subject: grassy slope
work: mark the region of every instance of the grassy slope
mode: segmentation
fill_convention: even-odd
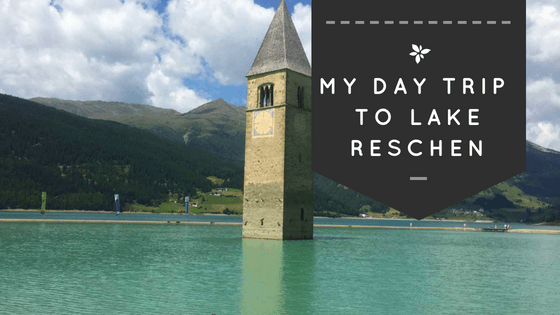
[[[544,208],[550,206],[550,204],[539,200],[537,197],[529,195],[522,191],[519,187],[511,185],[507,182],[502,182],[492,187],[492,189],[488,189],[478,194],[478,196],[486,198],[494,198],[497,194],[501,194],[518,207],[523,208],[528,208],[532,210],[536,210],[539,208]]]
[[[216,188],[211,191],[217,193],[223,194],[220,196],[215,196],[210,194],[211,192],[199,192],[197,197],[189,199],[191,204],[197,203],[202,206],[198,208],[191,206],[189,210],[190,214],[202,214],[206,213],[223,214],[225,209],[236,212],[236,214],[242,214],[243,209],[242,204],[242,191],[239,189],[235,189],[229,188],[228,191],[218,191]],[[133,212],[170,213],[184,213],[184,204],[180,201],[178,201],[176,195],[171,195],[169,200],[158,206],[147,206],[136,204],[129,204],[125,210]],[[223,180],[212,176],[208,178],[217,183],[224,182]],[[226,196],[233,196],[231,197],[224,197]]]

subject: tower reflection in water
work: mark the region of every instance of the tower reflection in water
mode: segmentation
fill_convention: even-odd
[[[314,241],[289,241],[242,239],[243,259],[242,271],[243,275],[242,286],[241,314],[245,315],[254,314],[302,314],[311,313],[310,306],[313,300],[314,274],[315,267],[314,246]]]

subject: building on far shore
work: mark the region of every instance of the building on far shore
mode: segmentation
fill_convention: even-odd
[[[313,239],[313,173],[311,167],[311,67],[308,60],[284,0],[282,0],[276,12],[251,68],[246,76],[248,81],[247,94],[245,162],[243,212],[243,238],[288,240],[293,239]]]

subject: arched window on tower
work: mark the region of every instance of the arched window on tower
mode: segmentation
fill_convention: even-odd
[[[259,89],[259,98],[258,107],[263,107],[264,102],[265,92],[264,87],[261,86]]]
[[[266,83],[268,84],[261,85],[258,89],[258,98],[259,100],[258,107],[264,107],[273,106],[273,99],[274,91],[273,89],[274,85],[270,83]]]

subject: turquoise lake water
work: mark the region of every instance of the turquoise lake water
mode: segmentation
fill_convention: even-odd
[[[550,235],[439,231],[336,228],[315,228],[315,239],[311,241],[266,241],[241,239],[241,226],[221,226],[31,223],[0,223],[0,314],[435,314],[558,314],[560,294],[560,235]]]

